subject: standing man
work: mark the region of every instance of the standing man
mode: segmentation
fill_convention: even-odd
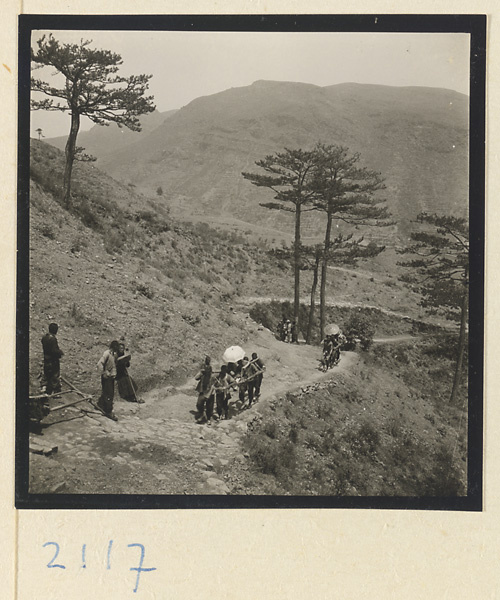
[[[255,351],[252,355],[252,362],[256,369],[257,374],[255,380],[255,399],[259,398],[261,393],[261,386],[263,378],[263,373],[266,368],[262,360],[258,356]]]
[[[214,384],[216,404],[216,408],[219,418],[223,418],[228,419],[229,409],[230,387],[235,383],[233,378],[229,375],[228,370],[226,365],[222,365],[219,373],[215,378]]]
[[[118,420],[113,411],[114,390],[114,386],[116,375],[116,360],[119,350],[119,342],[114,340],[111,343],[108,350],[106,350],[97,365],[101,376],[101,380],[102,392],[97,404],[100,410],[109,418],[115,421]]]
[[[198,396],[196,407],[196,422],[200,424],[207,422],[209,423],[212,417],[215,400],[214,389],[214,380],[210,357],[206,356],[205,360],[195,378],[198,382],[196,389]]]
[[[60,370],[60,359],[64,354],[59,348],[56,335],[58,331],[58,325],[55,323],[49,323],[48,332],[42,337],[41,341],[43,349],[43,357],[44,359],[43,374],[41,385],[42,392],[49,394],[61,392]]]
[[[254,392],[256,388],[257,368],[254,362],[249,362],[248,357],[245,356],[243,360],[242,373],[243,377],[246,382],[246,389],[248,393],[248,408],[251,408],[254,398]]]

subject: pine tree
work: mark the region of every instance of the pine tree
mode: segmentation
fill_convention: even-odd
[[[449,216],[439,216],[435,214],[422,213],[416,218],[423,228],[411,234],[412,244],[399,252],[403,254],[410,254],[416,257],[398,264],[411,269],[410,273],[404,275],[401,279],[415,287],[423,294],[421,305],[431,313],[441,313],[447,318],[460,322],[458,349],[452,388],[450,396],[450,404],[455,402],[461,379],[465,348],[468,313],[469,265],[469,227],[466,219]]]
[[[350,154],[346,147],[317,143],[314,152],[316,157],[310,185],[314,191],[313,204],[315,209],[326,213],[326,223],[321,266],[320,301],[320,336],[323,340],[326,315],[326,286],[328,265],[332,258],[334,248],[331,238],[333,221],[337,220],[356,226],[362,225],[383,226],[390,225],[388,210],[374,194],[385,187],[380,173],[359,167],[360,154],[356,153]],[[352,250],[357,253],[360,249],[359,240],[352,240]],[[348,240],[344,240],[338,247],[345,250],[349,247]]]
[[[125,77],[116,74],[122,62],[121,56],[106,50],[89,49],[90,41],[81,40],[80,44],[61,44],[50,34],[37,41],[38,51],[31,50],[31,59],[36,69],[48,66],[56,69],[55,75],[62,74],[66,82],[60,87],[54,87],[42,79],[31,77],[31,88],[33,92],[39,92],[50,97],[42,100],[32,99],[32,109],[69,112],[71,116],[70,131],[65,149],[66,163],[63,182],[64,194],[63,201],[66,207],[70,207],[72,169],[77,151],[76,142],[82,116],[86,116],[96,124],[107,125],[112,121],[120,127],[124,126],[134,131],[141,131],[141,126],[138,117],[155,109],[152,96],[145,96],[150,75],[136,75]]]
[[[304,151],[300,149],[293,150],[285,148],[284,152],[266,156],[263,160],[257,161],[256,165],[265,170],[270,175],[265,175],[243,172],[243,177],[258,187],[266,187],[273,191],[278,202],[261,203],[261,205],[271,209],[293,212],[295,216],[294,261],[294,319],[298,322],[300,306],[300,292],[301,246],[301,217],[304,206],[311,200],[313,193],[309,186],[309,179],[316,160],[316,153],[311,151]]]

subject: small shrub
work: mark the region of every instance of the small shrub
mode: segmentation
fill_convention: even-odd
[[[353,454],[371,457],[376,451],[380,440],[380,435],[373,425],[368,423],[364,423],[357,428],[358,429],[350,430],[342,435],[342,440],[347,446]]]
[[[279,429],[278,424],[274,421],[269,421],[264,424],[262,428],[262,432],[268,437],[272,439],[276,439],[277,438],[279,433]]]
[[[73,325],[84,327],[94,326],[97,322],[92,318],[87,316],[77,304],[73,302],[70,308],[69,315]]]
[[[424,495],[435,496],[454,496],[465,495],[465,484],[459,471],[456,466],[453,454],[444,444],[441,444],[432,458],[432,468],[430,473],[424,480],[423,484],[424,488]]]
[[[361,445],[367,448],[370,453],[375,452],[380,440],[380,435],[377,429],[371,424],[367,423],[363,423],[360,427],[358,431],[358,435],[360,440]]]
[[[136,286],[136,292],[144,296],[149,299],[151,299],[154,297],[154,293],[152,289],[148,286],[147,285],[142,283],[138,283]]]
[[[104,246],[107,253],[111,255],[122,251],[125,245],[125,239],[123,235],[119,232],[113,229],[109,229],[104,236]]]
[[[259,437],[253,439],[249,449],[249,454],[251,459],[262,473],[273,475],[282,478],[286,478],[287,474],[295,469],[296,463],[296,453],[295,448],[292,442],[288,440],[271,440]]]
[[[70,248],[71,252],[75,253],[79,252],[83,249],[88,247],[88,242],[86,238],[81,234],[77,234],[73,240]]]
[[[356,346],[356,340],[360,339],[360,345],[363,350],[368,350],[373,342],[373,338],[375,333],[375,329],[370,319],[366,316],[360,313],[354,313],[344,324],[344,334],[347,339],[347,345],[348,349]]]
[[[290,428],[289,435],[289,439],[293,444],[297,444],[297,443],[299,439],[299,428],[297,424],[293,423]]]
[[[49,239],[54,240],[56,236],[53,228],[50,224],[44,223],[40,228],[40,233],[45,237]]]
[[[188,323],[189,325],[194,326],[198,325],[201,321],[199,314],[195,316],[187,314],[183,314],[185,315],[182,315],[182,319]]]

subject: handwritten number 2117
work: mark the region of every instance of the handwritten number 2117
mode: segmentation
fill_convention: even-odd
[[[127,544],[129,548],[135,547],[140,548],[140,557],[138,566],[132,567],[128,570],[137,571],[137,575],[135,585],[133,592],[137,592],[140,580],[140,576],[142,572],[148,572],[156,570],[156,567],[143,567],[145,553],[145,549],[143,545],[138,543]],[[55,562],[59,554],[60,548],[58,542],[46,542],[42,547],[54,546],[55,552],[51,559],[47,564],[47,568],[55,568],[66,569],[66,566]],[[108,546],[107,561],[107,569],[111,568],[110,558],[113,541],[111,539]],[[82,547],[82,568],[86,568],[85,551],[86,553],[86,546],[85,543]]]

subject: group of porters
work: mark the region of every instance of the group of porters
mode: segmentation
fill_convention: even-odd
[[[254,351],[250,361],[246,355],[235,362],[228,361],[220,367],[218,372],[213,372],[210,356],[206,357],[196,377],[198,397],[196,405],[196,419],[198,423],[209,423],[213,420],[229,418],[229,401],[231,397],[231,390],[238,390],[238,398],[243,408],[248,399],[248,409],[260,396],[265,365]],[[106,416],[114,421],[118,420],[113,411],[114,392],[116,380],[120,396],[126,400],[139,403],[144,402],[138,397],[136,384],[128,372],[131,357],[124,345],[114,339],[97,364],[101,380],[101,395],[95,406]],[[48,395],[61,393],[60,360],[63,355],[57,340],[58,324],[51,323],[46,334],[42,338],[44,365],[41,379],[42,393]],[[323,359],[320,364],[325,371],[337,364],[340,358],[340,350],[347,340],[336,325],[323,341]],[[287,334],[283,341],[293,342],[292,328],[283,327]]]
[[[265,365],[254,351],[251,360],[246,356],[239,360],[222,365],[219,371],[214,373],[211,364],[211,358],[207,356],[195,378],[198,382],[196,388],[198,395],[196,406],[196,422],[209,424],[214,420],[229,419],[229,402],[232,390],[238,390],[238,397],[242,408],[245,404],[249,409],[253,402],[257,401],[260,396]]]
[[[254,352],[250,361],[246,356],[239,360],[222,365],[219,372],[214,373],[208,355],[196,377],[198,397],[196,408],[196,418],[199,423],[210,422],[214,419],[229,418],[229,409],[230,391],[237,389],[240,402],[244,405],[248,397],[248,407],[259,398],[265,365]],[[101,394],[95,406],[107,417],[113,420],[118,420],[113,410],[114,395],[116,382],[120,396],[127,401],[143,403],[137,393],[137,385],[128,372],[131,356],[123,343],[114,340],[103,354],[97,364],[101,382]],[[58,324],[50,323],[48,332],[42,337],[43,359],[43,371],[41,377],[41,392],[48,396],[61,392],[60,360],[63,355],[57,340]]]

